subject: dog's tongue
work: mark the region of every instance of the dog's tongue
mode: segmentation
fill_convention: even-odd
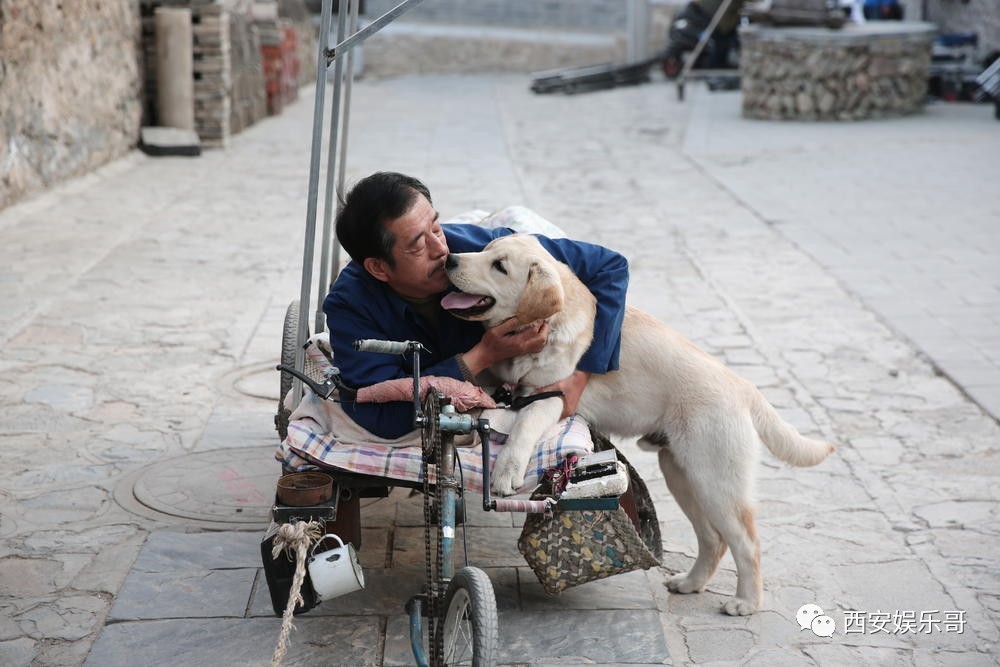
[[[475,295],[462,292],[451,292],[441,299],[441,306],[447,310],[463,310],[471,308],[477,305],[484,297],[480,295]]]

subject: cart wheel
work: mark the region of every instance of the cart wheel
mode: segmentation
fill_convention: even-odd
[[[473,667],[488,667],[496,664],[496,647],[498,636],[498,623],[495,596],[492,584],[486,573],[476,567],[466,567],[457,572],[449,584],[444,604],[443,647],[444,664],[450,667],[458,665],[469,665]]]
[[[294,300],[289,305],[286,311],[283,328],[281,354],[281,364],[291,367],[295,365],[299,318],[299,300]],[[282,442],[286,437],[289,419],[291,412],[284,407],[284,398],[291,389],[293,380],[292,376],[285,372],[280,372],[280,390],[277,411],[275,418],[276,429]]]

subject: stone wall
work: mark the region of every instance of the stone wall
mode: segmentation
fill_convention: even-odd
[[[742,28],[741,81],[743,116],[750,118],[774,120],[786,119],[809,120],[851,120],[907,114],[920,110],[925,102],[934,28],[931,24],[916,22],[879,21],[859,25],[849,24],[841,29],[752,26]]]
[[[122,155],[136,145],[140,128],[139,16],[138,3],[133,0],[0,0],[0,207],[73,176],[84,174]]]

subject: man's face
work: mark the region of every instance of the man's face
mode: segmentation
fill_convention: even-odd
[[[387,230],[396,238],[391,253],[396,265],[392,266],[381,260],[366,260],[365,266],[377,278],[387,283],[389,287],[402,296],[413,299],[423,299],[439,294],[451,285],[443,266],[449,252],[438,214],[426,198],[418,194],[414,204],[406,214],[386,224]]]

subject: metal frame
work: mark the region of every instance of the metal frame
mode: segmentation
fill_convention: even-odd
[[[339,245],[331,231],[334,208],[333,194],[336,188],[338,209],[343,197],[351,89],[353,78],[353,47],[377,32],[423,0],[404,0],[361,30],[357,29],[359,0],[338,0],[337,44],[330,49],[329,39],[333,10],[333,0],[322,0],[314,108],[302,275],[295,367],[299,372],[303,370],[305,357],[304,346],[308,338],[310,317],[308,309],[311,298],[311,282],[313,278],[320,169],[327,74],[330,65],[335,64],[327,165],[318,295],[314,322],[316,332],[325,328],[322,306],[326,290],[339,265]],[[302,397],[301,380],[293,381],[293,398],[297,403]]]

